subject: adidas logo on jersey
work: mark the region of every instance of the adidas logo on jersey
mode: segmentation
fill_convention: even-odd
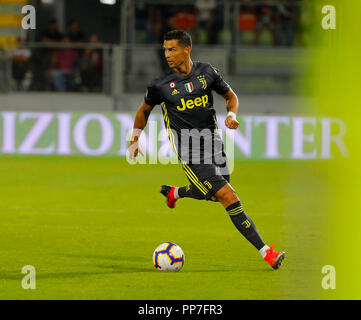
[[[178,93],[180,92],[176,89],[174,89],[172,93],[172,95],[180,94]]]

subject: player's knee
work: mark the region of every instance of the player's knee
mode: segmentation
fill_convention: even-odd
[[[223,198],[223,202],[226,203],[231,204],[236,202],[240,200],[239,199],[235,192],[233,190],[228,192],[227,193]]]
[[[239,199],[234,190],[232,190],[234,189],[229,187],[227,188],[223,188],[216,193],[216,197],[219,202],[224,203],[233,203],[239,201]]]

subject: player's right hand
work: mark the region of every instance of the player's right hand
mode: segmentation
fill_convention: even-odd
[[[136,161],[136,158],[139,152],[142,156],[145,156],[143,151],[140,149],[138,141],[132,141],[129,143],[128,150],[129,156],[132,161]]]

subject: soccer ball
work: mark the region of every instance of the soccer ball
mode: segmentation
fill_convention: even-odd
[[[183,251],[179,246],[175,244],[170,242],[166,242],[158,246],[155,250],[153,254],[153,264],[157,270],[168,271],[178,271],[182,268],[184,264],[185,258]]]

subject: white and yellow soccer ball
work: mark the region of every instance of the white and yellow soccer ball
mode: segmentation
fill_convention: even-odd
[[[181,247],[174,243],[167,242],[158,246],[155,250],[153,254],[153,264],[157,270],[166,271],[179,271],[184,266],[185,256]]]

